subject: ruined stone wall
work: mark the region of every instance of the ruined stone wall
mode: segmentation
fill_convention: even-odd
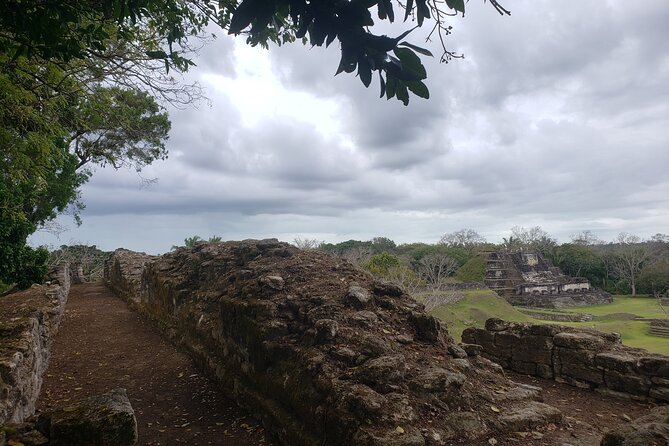
[[[60,322],[69,291],[69,265],[61,265],[51,272],[46,285],[35,285],[29,289],[11,294],[0,298],[0,425],[6,422],[20,422],[33,413],[42,383],[42,378],[48,364],[52,342]]]
[[[426,314],[421,306],[396,286],[378,281],[345,261],[323,253],[301,250],[275,240],[205,243],[175,251],[155,259],[126,251],[115,252],[107,269],[106,281],[180,346],[241,405],[249,409],[285,445],[378,445],[411,446],[452,444],[453,439],[485,439],[490,433],[530,430],[546,422],[560,423],[561,415],[555,408],[533,400],[541,398],[537,390],[522,389],[502,376],[500,367],[479,355],[477,346],[456,346],[438,320]],[[487,410],[493,403],[499,410]]]
[[[104,268],[104,281],[117,295],[127,301],[132,306],[139,305],[141,296],[140,287],[145,264],[157,258],[143,253],[122,249],[118,249],[105,261]]]
[[[644,350],[622,346],[619,335],[591,330],[577,329],[556,325],[536,325],[504,322],[498,319],[488,319],[485,329],[469,328],[464,331],[462,337],[464,342],[480,345],[485,356],[505,368],[522,373],[553,379],[579,387],[593,389],[608,394],[669,402],[669,357],[649,353]]]
[[[614,299],[610,294],[598,289],[593,288],[586,292],[565,292],[557,294],[525,294],[519,295],[509,294],[505,295],[506,300],[512,305],[538,308],[554,308],[554,309],[596,305],[612,303]]]

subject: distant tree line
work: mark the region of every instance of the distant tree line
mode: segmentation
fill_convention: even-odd
[[[411,291],[420,288],[439,290],[450,281],[480,282],[484,281],[485,265],[485,252],[497,250],[539,252],[567,275],[586,278],[591,284],[612,293],[661,295],[669,290],[669,235],[657,234],[646,240],[631,234],[621,233],[613,241],[605,242],[588,230],[573,236],[570,241],[560,244],[539,226],[529,228],[514,226],[510,231],[510,235],[499,243],[490,243],[474,229],[464,229],[446,234],[436,244],[420,243],[397,244],[387,237],[376,237],[369,241],[350,240],[338,243],[327,243],[312,239],[295,238],[294,244],[301,249],[318,249],[343,258],[366,269],[376,275],[400,283]]]

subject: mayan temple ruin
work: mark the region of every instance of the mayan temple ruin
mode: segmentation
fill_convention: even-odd
[[[558,308],[609,303],[613,302],[611,295],[592,286],[586,278],[566,276],[558,267],[553,265],[538,252],[512,252],[498,251],[488,253],[486,266],[485,281],[486,286],[495,291],[513,305],[533,307]]]

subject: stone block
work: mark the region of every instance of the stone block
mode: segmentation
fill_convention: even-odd
[[[537,376],[538,376],[545,379],[550,379],[554,378],[554,372],[553,367],[552,365],[542,364],[537,364]]]
[[[639,370],[644,374],[665,379],[669,379],[669,357],[663,356],[647,356],[639,358],[638,362]]]
[[[551,337],[541,336],[530,335],[522,337],[522,342],[519,342],[511,351],[512,360],[516,360],[526,362],[531,362],[548,365],[552,363],[552,355],[553,343]]]
[[[636,395],[640,395],[644,396],[647,395],[651,386],[651,382],[648,378],[641,375],[630,374],[626,374],[612,370],[604,370],[604,380],[607,387],[612,390],[617,391],[621,391]]]
[[[508,429],[515,431],[531,431],[540,426],[550,423],[560,423],[562,420],[562,413],[556,408],[540,402],[533,401],[528,402],[517,408],[511,410],[500,418],[500,422]]]
[[[585,350],[574,350],[567,348],[556,348],[555,351],[554,363],[555,373],[560,376],[573,378],[577,380],[599,385],[603,383],[603,371],[595,366],[594,361],[595,352]]]
[[[541,336],[552,337],[557,334],[561,332],[564,328],[558,325],[544,324],[535,324],[529,326],[526,330],[528,334],[537,336]]]
[[[521,336],[515,333],[497,332],[494,339],[495,346],[503,350],[510,350],[518,347],[521,343]]]
[[[605,352],[595,355],[595,364],[604,369],[613,370],[622,373],[633,373],[637,368],[637,364],[638,358],[629,354],[614,352]]]
[[[612,343],[599,336],[577,332],[563,332],[557,334],[553,337],[553,341],[556,346],[572,349],[583,350],[601,351]]]
[[[657,400],[665,402],[669,402],[669,386],[659,386],[654,385],[650,389],[648,396]]]
[[[41,422],[47,426],[51,446],[131,446],[137,444],[137,426],[134,413],[124,389],[115,389],[109,393],[93,397],[81,402],[58,409],[45,415],[47,419]]]
[[[512,326],[511,322],[507,322],[497,318],[489,318],[485,323],[485,328],[487,331],[496,332],[503,331]]]
[[[537,364],[534,362],[525,362],[511,359],[508,368],[519,373],[535,376],[537,375]]]

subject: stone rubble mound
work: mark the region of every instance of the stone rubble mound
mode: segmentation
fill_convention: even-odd
[[[457,444],[475,444],[500,433],[534,429],[546,423],[560,423],[563,415],[556,409],[541,402],[540,389],[519,385],[505,378],[500,367],[479,355],[480,346],[455,344],[440,321],[424,312],[424,308],[397,286],[381,282],[343,260],[321,252],[304,251],[273,239],[218,243],[202,243],[193,248],[181,248],[157,258],[122,250],[115,251],[105,269],[107,284],[189,353],[199,366],[215,379],[239,404],[249,409],[281,443],[292,446],[309,445],[411,446]]]

